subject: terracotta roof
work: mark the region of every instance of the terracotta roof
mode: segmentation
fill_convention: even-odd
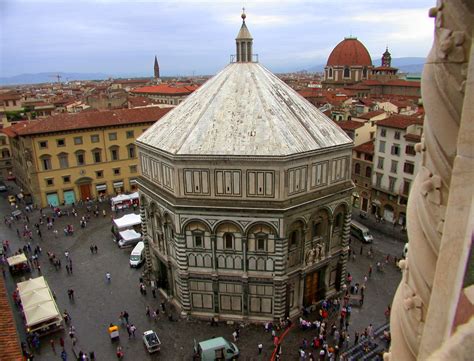
[[[372,66],[371,58],[365,46],[356,38],[346,38],[338,44],[333,50],[330,55],[327,62],[327,66],[350,66],[354,65],[365,66]]]
[[[113,83],[124,84],[133,84],[142,83],[146,83],[150,81],[150,79],[146,78],[144,79],[118,79],[113,81]]]
[[[182,94],[190,94],[196,90],[200,86],[196,85],[186,85],[178,84],[174,85],[170,84],[161,84],[153,86],[147,86],[139,88],[133,89],[131,93],[163,94],[175,94],[173,95]]]
[[[361,115],[356,118],[369,120],[375,117],[385,113],[385,111],[383,110],[376,110],[374,111],[368,112]]]
[[[377,121],[377,126],[381,126],[400,129],[405,129],[409,126],[415,124],[423,125],[423,118],[414,117],[412,116],[397,115],[393,115],[388,118],[381,120]]]
[[[383,66],[379,66],[377,67],[376,67],[372,70],[389,70],[393,71],[394,70],[398,70],[398,68]]]
[[[146,106],[152,104],[153,104],[153,102],[150,98],[143,96],[129,96],[128,99],[129,104],[133,109],[133,107]]]
[[[21,95],[17,93],[12,91],[10,91],[6,92],[0,93],[0,101],[5,100],[17,100],[21,99]]]
[[[3,277],[0,277],[0,315],[1,313],[0,322],[0,360],[11,361],[19,361],[23,360],[21,348],[13,316],[13,313],[8,300],[8,296]]]
[[[336,123],[344,130],[354,130],[360,128],[364,126],[364,123],[359,122],[355,121],[340,121]]]
[[[406,140],[416,142],[420,142],[421,140],[421,135],[411,133],[407,133],[404,137]]]
[[[68,131],[92,128],[103,127],[118,125],[125,125],[133,123],[154,122],[158,120],[173,108],[148,107],[147,108],[124,109],[109,111],[98,111],[82,112],[75,114],[61,114],[30,122],[22,122],[14,126],[8,128],[4,128],[2,131],[10,136],[13,132],[13,136],[22,135],[29,135],[53,132]]]
[[[362,84],[369,86],[392,86],[411,87],[415,87],[419,88],[421,87],[421,83],[417,81],[410,81],[399,79],[384,81],[373,79],[370,79],[362,81]]]
[[[353,150],[359,152],[369,154],[374,154],[374,142],[372,139],[371,141],[361,144],[353,148]]]

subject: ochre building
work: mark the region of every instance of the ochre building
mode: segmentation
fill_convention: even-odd
[[[138,175],[138,160],[134,141],[148,128],[170,110],[151,107],[139,109],[129,109],[100,112],[87,112],[75,114],[64,114],[29,122],[22,122],[4,129],[3,133],[9,136],[12,150],[12,171],[27,200],[43,207],[50,205],[72,204],[79,200],[96,199],[136,190],[136,179]]]

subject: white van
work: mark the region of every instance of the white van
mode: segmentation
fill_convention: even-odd
[[[351,223],[350,233],[356,238],[363,242],[364,243],[371,243],[373,242],[373,238],[368,229],[368,228],[361,224],[356,221],[352,220]]]
[[[144,251],[145,247],[143,241],[139,241],[132,251],[130,257],[130,267],[139,267],[144,260]]]

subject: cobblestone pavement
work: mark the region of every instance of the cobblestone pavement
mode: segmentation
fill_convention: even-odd
[[[85,230],[79,227],[80,217],[87,213],[84,205],[78,207],[78,218],[71,215],[56,219],[54,226],[60,232],[58,237],[46,229],[46,225],[41,226],[43,240],[33,235],[32,247],[39,243],[43,251],[40,260],[43,275],[56,295],[59,309],[68,311],[76,329],[77,341],[76,350],[87,352],[94,351],[97,360],[116,360],[115,351],[118,344],[124,348],[125,360],[192,360],[193,339],[201,341],[214,336],[223,336],[230,340],[235,326],[223,324],[212,328],[209,322],[179,319],[177,312],[172,309],[173,321],[168,320],[162,313],[156,322],[145,315],[146,306],[156,310],[162,300],[159,295],[154,299],[149,289],[146,296],[139,294],[139,278],[143,269],[131,269],[128,264],[130,249],[122,250],[112,241],[111,226],[111,213],[108,204],[102,203],[99,207],[107,210],[107,216],[92,217]],[[404,244],[387,234],[373,230],[375,258],[357,255],[355,261],[349,261],[348,269],[356,282],[361,282],[371,263],[374,269],[372,276],[367,283],[365,303],[360,309],[354,307],[349,328],[352,340],[354,331],[360,330],[372,323],[377,327],[385,322],[384,310],[391,300],[395,289],[400,279],[400,273],[393,264],[387,265],[383,273],[375,272],[375,262],[389,253],[399,256]],[[241,360],[270,360],[272,349],[271,335],[265,333],[261,325],[247,325],[241,329],[241,337],[237,343],[241,351]],[[74,360],[71,341],[66,331],[43,337],[35,361],[60,360],[59,349],[59,338],[64,337],[69,360]],[[315,331],[304,331],[295,326],[285,338],[282,345],[282,360],[298,360],[297,350],[303,338],[312,339]],[[130,321],[137,327],[136,338],[129,339],[125,328],[120,326],[120,341],[112,343],[106,330],[110,323],[120,324],[119,313],[125,310],[130,314]],[[154,328],[162,342],[162,351],[158,354],[148,356],[140,336],[142,332]],[[20,231],[25,223],[18,221],[10,228],[2,224],[1,239],[9,239],[13,251],[27,243],[16,235],[17,227]],[[47,258],[47,251],[53,252],[62,258],[63,268],[57,272]],[[0,215],[5,216],[12,210],[6,199],[8,193],[2,193],[0,201]],[[73,275],[68,275],[65,269],[65,251],[69,252],[73,265]],[[13,306],[21,339],[25,340],[24,328],[18,310]],[[10,295],[19,279],[13,279],[7,272],[6,282]],[[75,229],[74,236],[64,236],[62,229],[67,224],[73,224]],[[39,216],[38,210],[27,214],[30,220],[29,227],[33,228]],[[67,291],[70,287],[75,290],[74,302],[68,300]],[[92,243],[98,245],[98,254],[91,254],[89,247]],[[261,342],[265,346],[262,354],[258,355],[257,345]],[[111,283],[106,283],[105,272],[111,272]],[[49,339],[55,339],[56,353],[51,348]],[[359,249],[361,244],[353,242],[352,248]],[[33,271],[31,276],[36,277],[39,272]],[[307,318],[314,319],[316,315],[312,314]]]

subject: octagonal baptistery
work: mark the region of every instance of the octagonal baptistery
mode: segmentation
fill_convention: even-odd
[[[298,314],[304,306],[310,306],[338,291],[344,278],[350,220],[350,197],[353,186],[350,179],[351,139],[335,124],[259,63],[252,61],[252,39],[244,21],[237,40],[237,58],[146,131],[137,141],[141,166],[139,188],[149,276],[173,301],[182,313],[198,317],[257,321],[274,320]]]

